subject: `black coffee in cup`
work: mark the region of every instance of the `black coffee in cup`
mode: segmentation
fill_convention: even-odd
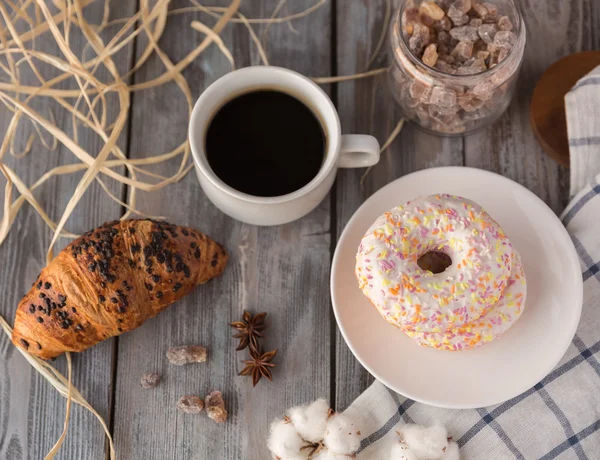
[[[205,149],[208,162],[213,171],[224,183],[241,192],[260,197],[272,197],[291,193],[308,184],[318,173],[324,161],[326,149],[326,136],[320,120],[308,106],[295,97],[287,93],[271,89],[251,91],[240,95],[227,102],[216,112],[207,130],[205,140]]]

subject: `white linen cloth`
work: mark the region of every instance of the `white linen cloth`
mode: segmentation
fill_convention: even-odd
[[[571,163],[571,191],[578,192],[561,217],[572,238],[580,259],[584,286],[584,303],[581,321],[571,346],[557,367],[537,385],[515,398],[497,406],[473,410],[457,410],[441,409],[415,402],[393,392],[377,381],[353,402],[345,412],[358,420],[362,420],[361,431],[363,437],[357,459],[390,460],[390,444],[397,441],[396,430],[404,423],[432,424],[436,420],[444,424],[450,434],[459,444],[462,459],[470,460],[535,459],[600,459],[600,66],[579,81],[566,96],[566,103]]]

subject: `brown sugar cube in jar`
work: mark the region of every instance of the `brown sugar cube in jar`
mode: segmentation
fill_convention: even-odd
[[[510,103],[522,61],[526,37],[525,26],[514,0],[497,0],[490,2],[482,2],[475,0],[402,0],[399,8],[394,16],[389,39],[393,63],[389,78],[390,88],[395,99],[406,117],[424,129],[443,135],[462,135],[489,125],[502,115]]]

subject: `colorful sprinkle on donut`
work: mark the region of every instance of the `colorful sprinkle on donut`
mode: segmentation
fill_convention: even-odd
[[[379,217],[363,237],[357,253],[356,273],[360,288],[384,318],[421,344],[435,348],[455,351],[473,348],[489,342],[505,332],[522,313],[526,294],[526,283],[522,265],[518,254],[499,225],[476,203],[460,197],[442,194],[421,197],[393,209]],[[417,261],[428,252],[444,253],[453,261],[441,274],[422,269]]]

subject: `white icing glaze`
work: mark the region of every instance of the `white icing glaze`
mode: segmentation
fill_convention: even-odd
[[[475,324],[478,319],[502,304],[509,279],[522,279],[524,296],[525,278],[521,277],[522,267],[517,254],[499,225],[478,205],[470,200],[450,195],[441,194],[418,198],[391,210],[378,218],[364,236],[357,254],[356,272],[360,288],[387,321],[399,327],[410,335],[428,338],[419,342],[435,347],[445,335],[445,331],[452,335],[466,324]],[[436,274],[422,269],[417,265],[418,258],[430,251],[440,251],[449,255],[454,263],[443,272]],[[463,335],[459,339],[472,344],[458,348],[475,347],[470,331]],[[478,329],[474,334],[479,336],[477,343],[490,336],[490,332]],[[493,339],[502,328],[488,327]],[[454,349],[458,339],[450,341],[450,349]],[[520,271],[511,278],[511,270],[515,268]]]

